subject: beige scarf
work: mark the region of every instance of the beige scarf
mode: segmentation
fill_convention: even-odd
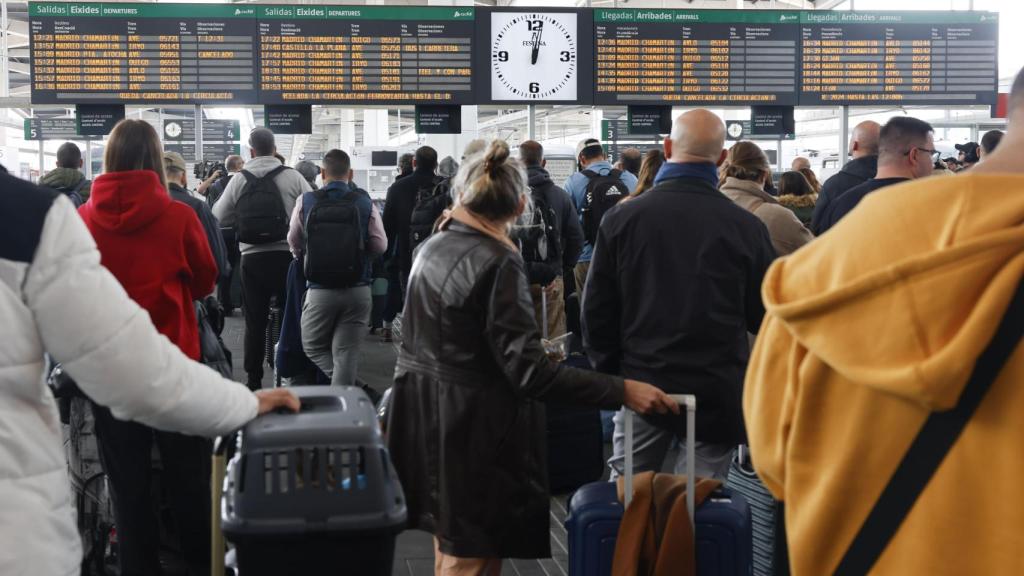
[[[446,210],[443,214],[442,219],[437,228],[439,230],[446,230],[452,221],[457,221],[494,239],[502,243],[511,249],[518,252],[518,248],[511,240],[508,235],[506,226],[496,224],[459,205],[450,210]]]

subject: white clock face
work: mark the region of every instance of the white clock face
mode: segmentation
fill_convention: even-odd
[[[170,122],[165,125],[165,132],[169,137],[174,138],[178,137],[182,131],[181,125],[176,122]]]
[[[493,100],[536,101],[573,101],[577,99],[578,53],[576,13],[528,12],[492,12],[491,17],[491,91]]]

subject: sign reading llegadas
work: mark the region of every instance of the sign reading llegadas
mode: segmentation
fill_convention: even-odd
[[[991,105],[997,95],[998,14],[943,10],[907,12],[647,9],[558,9],[446,7],[136,3],[29,2],[31,97],[34,104],[203,104],[448,105],[537,102],[612,105],[748,106],[753,105]]]

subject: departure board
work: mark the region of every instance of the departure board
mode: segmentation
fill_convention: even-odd
[[[257,101],[256,66],[256,23],[254,7],[226,5],[138,4],[125,3],[91,4],[54,2],[29,4],[32,78],[32,102],[37,104],[108,103],[252,103]]]
[[[995,13],[945,11],[923,12],[872,12],[811,11],[801,13],[801,105],[913,104],[930,105],[990,105],[995,103],[998,90],[998,17]]]
[[[288,6],[261,6],[257,8],[259,14],[261,101],[266,104],[296,103],[339,104],[473,104],[472,75],[472,56],[474,29],[474,8],[292,5]]]
[[[800,17],[798,12],[745,10],[619,10],[597,9],[594,16],[596,69],[595,103],[599,105],[650,105],[655,104],[700,105],[758,104],[795,105],[797,101],[797,67]]]

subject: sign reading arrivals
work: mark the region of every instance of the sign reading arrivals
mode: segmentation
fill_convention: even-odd
[[[801,105],[863,105],[888,104],[991,105],[996,103],[997,91],[998,15],[986,12],[927,11],[925,12],[879,12],[809,11],[801,13]]]
[[[994,105],[997,99],[998,13],[969,11],[850,11],[522,8],[228,4],[29,2],[29,22],[32,104],[84,104],[445,105],[504,103],[593,104],[601,106],[675,106]]]

